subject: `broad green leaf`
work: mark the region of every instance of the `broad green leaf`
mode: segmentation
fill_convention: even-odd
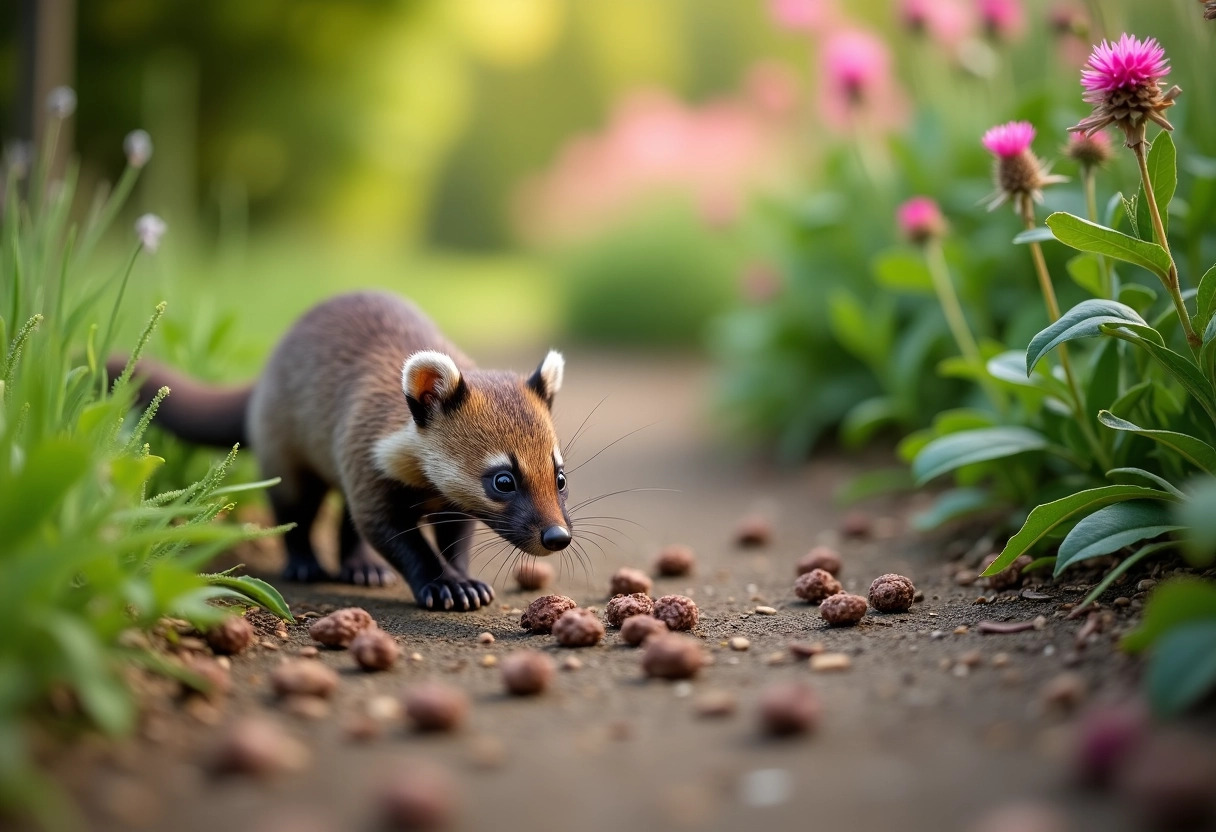
[[[999,381],[1025,388],[1036,389],[1064,399],[1068,399],[1069,393],[1066,383],[1053,376],[1049,370],[1041,368],[1027,376],[1025,372],[1025,357],[1022,351],[1010,350],[993,357],[985,364],[988,374]]]
[[[1163,477],[1141,468],[1133,467],[1114,468],[1106,472],[1107,478],[1117,483],[1132,479],[1138,479],[1147,480],[1163,490],[1171,493],[1180,500],[1185,500],[1187,495]]]
[[[1118,398],[1112,404],[1109,409],[1113,414],[1124,416],[1130,416],[1135,409],[1153,390],[1153,382],[1146,380],[1130,387]]]
[[[911,465],[918,484],[922,484],[940,475],[969,464],[1007,457],[1028,452],[1046,450],[1050,443],[1042,434],[1024,427],[1009,426],[985,428],[946,435],[931,442],[921,450]]]
[[[294,617],[279,591],[263,580],[249,576],[203,575],[204,578],[209,584],[236,591],[256,604],[269,610],[283,620],[292,621]]]
[[[1204,375],[1210,380],[1216,379],[1216,315],[1208,320],[1202,334],[1202,344],[1200,352],[1200,368]]]
[[[1197,317],[1204,326],[1211,320],[1216,312],[1216,265],[1212,265],[1199,281],[1197,292]]]
[[[1166,633],[1153,649],[1147,672],[1146,683],[1149,699],[1155,711],[1164,716],[1177,715],[1198,702],[1216,686],[1216,620],[1186,624]]]
[[[1016,558],[1029,550],[1055,528],[1078,516],[1090,513],[1102,507],[1125,501],[1140,499],[1172,499],[1170,492],[1134,485],[1111,485],[1081,491],[1055,501],[1040,505],[1033,509],[1022,527],[1008,542],[998,557],[982,574],[986,577],[1001,571],[1010,565]]]
[[[1216,583],[1193,578],[1178,578],[1162,583],[1152,591],[1146,604],[1140,626],[1122,639],[1121,647],[1130,652],[1139,652],[1153,645],[1169,631],[1188,623],[1203,621],[1216,621]]]
[[[1085,418],[1093,419],[1099,411],[1109,407],[1118,396],[1121,365],[1120,354],[1121,343],[1113,340],[1105,340],[1093,353],[1088,370],[1088,380],[1083,381],[1084,405]]]
[[[929,509],[913,516],[912,521],[914,529],[922,532],[935,529],[948,522],[991,508],[1000,503],[990,492],[980,488],[959,488],[946,491],[939,495]]]
[[[1147,158],[1147,165],[1154,195],[1163,225],[1168,233],[1168,209],[1175,193],[1177,182],[1177,167],[1176,150],[1169,132],[1163,130],[1152,143]]]
[[[899,415],[896,403],[889,396],[880,396],[861,401],[849,409],[842,420],[840,428],[841,441],[846,447],[853,448],[861,447],[878,431],[884,427],[898,421]]]
[[[1080,254],[1070,259],[1066,266],[1068,273],[1075,283],[1092,295],[1099,297],[1104,296],[1102,270],[1098,256],[1091,254]]]
[[[956,408],[938,413],[934,418],[933,429],[938,436],[981,428],[993,427],[994,423],[994,417],[988,412],[967,408]]]
[[[1020,570],[1024,574],[1046,569],[1053,567],[1057,560],[1057,556],[1045,556],[1034,559]]]
[[[1140,240],[1064,212],[1057,212],[1047,218],[1046,223],[1058,240],[1078,250],[1104,255],[1145,268],[1163,279],[1167,279],[1170,266],[1170,257],[1160,245]]]
[[[1121,287],[1118,292],[1118,301],[1132,308],[1141,314],[1146,314],[1156,300],[1158,295],[1153,289],[1136,283],[1130,283]]]
[[[1085,517],[1069,532],[1059,548],[1054,574],[1058,576],[1071,565],[1095,557],[1112,553],[1139,541],[1153,538],[1182,528],[1173,518],[1169,506],[1162,502],[1150,500],[1134,500],[1104,507]]]
[[[873,273],[878,284],[892,290],[930,294],[933,292],[933,282],[924,258],[920,253],[900,249],[885,252],[877,257],[873,265]]]
[[[1200,439],[1178,432],[1143,428],[1106,410],[1098,413],[1098,419],[1101,424],[1114,430],[1127,431],[1150,438],[1168,448],[1195,466],[1210,474],[1216,474],[1216,449]]]
[[[1102,334],[1101,325],[1130,323],[1146,326],[1144,319],[1131,308],[1115,301],[1096,298],[1083,301],[1067,311],[1057,320],[1034,336],[1026,350],[1026,375],[1028,376],[1046,353],[1061,343],[1081,338],[1094,337]]]
[[[141,487],[158,468],[165,463],[164,458],[149,454],[138,457],[126,455],[118,457],[112,461],[110,468],[111,477],[115,485],[127,492],[139,495]]]
[[[1034,242],[1039,243],[1054,240],[1055,236],[1050,228],[1042,227],[1038,227],[1021,232],[1013,238],[1012,243],[1016,245],[1027,244]]]
[[[1212,418],[1216,420],[1216,395],[1211,382],[1205,378],[1197,366],[1188,359],[1152,339],[1150,335],[1156,335],[1156,331],[1148,327],[1126,324],[1103,324],[1100,328],[1103,333],[1135,344],[1143,349],[1178,381],[1183,387]]]

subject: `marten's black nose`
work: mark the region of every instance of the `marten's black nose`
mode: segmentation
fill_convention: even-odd
[[[544,531],[541,536],[542,545],[548,550],[553,551],[558,551],[567,547],[571,541],[571,533],[565,527],[559,526],[551,526]]]

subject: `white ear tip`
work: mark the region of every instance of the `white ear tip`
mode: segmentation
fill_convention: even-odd
[[[443,390],[437,392],[446,392],[456,385],[461,377],[460,372],[453,359],[445,353],[432,350],[423,350],[411,354],[402,365],[402,386],[408,396],[412,392],[415,377],[424,372],[437,377],[443,380]]]
[[[562,353],[556,350],[550,350],[541,365],[540,373],[545,382],[545,387],[551,397],[560,390],[564,376],[564,366],[565,362]]]

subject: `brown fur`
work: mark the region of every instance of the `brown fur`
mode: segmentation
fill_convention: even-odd
[[[278,344],[251,394],[226,391],[209,398],[204,388],[174,375],[169,419],[163,406],[157,420],[189,439],[223,433],[209,428],[245,410],[245,431],[265,475],[283,478],[269,493],[279,521],[298,524],[287,536],[290,577],[308,580],[323,576],[309,545],[308,530],[327,489],[341,490],[348,506],[343,532],[344,578],[375,583],[388,575],[377,553],[384,556],[407,578],[420,604],[474,608],[492,599],[492,590],[467,576],[468,524],[452,514],[434,527],[438,553],[418,531],[424,515],[439,510],[482,519],[517,547],[538,555],[549,554],[540,543],[541,531],[554,525],[569,529],[564,496],[555,483],[557,439],[548,408],[553,393],[536,380],[509,373],[478,370],[418,308],[394,295],[367,292],[339,296],[316,307],[299,320]],[[416,376],[418,398],[408,406],[401,370],[407,357],[424,349],[448,355],[460,373],[460,395],[443,398],[430,387],[443,377],[427,369]],[[521,491],[508,505],[489,497],[483,483],[486,458],[507,455],[516,463]],[[144,390],[170,376],[158,366],[147,373]],[[422,420],[411,414],[411,406],[421,408]]]

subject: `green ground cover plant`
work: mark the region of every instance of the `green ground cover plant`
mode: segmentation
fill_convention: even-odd
[[[201,629],[254,603],[283,617],[291,615],[280,594],[267,583],[244,575],[200,573],[216,553],[238,542],[281,530],[240,527],[223,520],[239,495],[268,483],[225,484],[237,448],[195,481],[171,490],[152,490],[148,483],[165,462],[144,439],[149,423],[166,390],[142,412],[130,413],[136,394],[130,379],[134,361],[153,337],[166,307],[132,308],[126,289],[141,276],[139,262],[157,249],[165,224],[150,214],[140,218],[123,267],[116,274],[99,270],[92,256],[97,243],[115,221],[152,149],[145,133],[127,137],[128,168],[110,193],[101,195],[79,222],[74,162],[58,173],[49,167],[60,126],[75,104],[70,89],[53,93],[47,145],[33,160],[10,154],[5,165],[0,250],[0,634],[0,811],[33,811],[45,826],[62,826],[71,812],[30,765],[31,733],[50,724],[120,735],[133,729],[138,709],[126,683],[126,670],[136,666],[177,677],[186,685],[205,688],[205,682],[171,659],[136,644],[129,634],[150,629],[166,615],[184,619]],[[147,318],[137,342],[122,345],[116,336],[125,317]],[[107,377],[104,357],[125,348],[132,357],[119,378]],[[71,704],[65,714],[46,707],[51,694]],[[235,600],[239,605],[222,607],[216,600]]]

